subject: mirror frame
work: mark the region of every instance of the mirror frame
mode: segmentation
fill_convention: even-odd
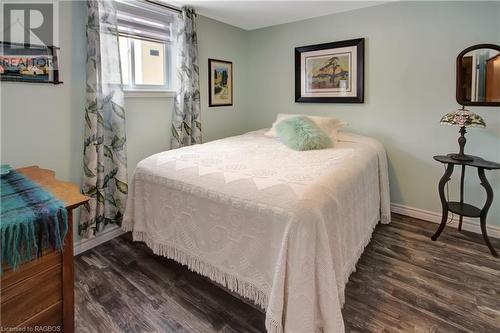
[[[500,102],[480,102],[466,101],[461,93],[460,84],[462,80],[461,69],[461,62],[464,55],[471,51],[479,49],[492,49],[496,50],[500,52],[500,46],[493,44],[478,44],[469,47],[460,52],[456,60],[456,100],[460,105],[469,106],[500,106]]]

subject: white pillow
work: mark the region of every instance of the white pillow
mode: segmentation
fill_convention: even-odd
[[[346,126],[346,123],[335,118],[331,117],[313,116],[301,114],[287,114],[279,113],[277,117],[270,130],[263,134],[270,137],[277,137],[276,128],[277,124],[284,120],[288,118],[300,116],[307,117],[313,121],[322,131],[328,135],[335,141],[337,142],[338,130]]]

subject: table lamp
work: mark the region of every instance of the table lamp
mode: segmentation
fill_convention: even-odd
[[[460,150],[458,154],[450,154],[449,156],[455,160],[464,161],[471,161],[474,159],[470,156],[464,154],[464,147],[466,143],[466,139],[465,137],[466,131],[466,127],[478,127],[482,128],[487,127],[482,117],[466,109],[463,105],[462,108],[456,111],[448,113],[442,117],[440,123],[443,125],[449,125],[460,126],[460,131],[459,129],[460,136],[458,139]]]

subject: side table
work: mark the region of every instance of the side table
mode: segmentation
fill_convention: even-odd
[[[447,224],[448,214],[448,210],[460,216],[458,229],[460,232],[462,225],[463,217],[480,218],[480,225],[483,238],[491,253],[494,257],[498,257],[498,254],[493,247],[488,238],[486,226],[486,217],[493,200],[493,190],[488,181],[485,175],[485,170],[489,170],[500,169],[500,164],[494,162],[488,161],[476,156],[470,156],[474,159],[471,161],[462,161],[451,158],[449,153],[448,155],[438,155],[433,157],[435,160],[447,165],[446,170],[439,182],[438,188],[442,207],[442,220],[436,232],[431,238],[435,242]],[[476,167],[480,181],[486,192],[487,198],[483,207],[479,208],[464,202],[464,186],[465,170],[466,166]],[[455,165],[461,165],[460,194],[460,201],[447,201],[445,194],[445,186],[453,172]]]

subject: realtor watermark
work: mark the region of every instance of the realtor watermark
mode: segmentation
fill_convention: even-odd
[[[57,41],[58,23],[58,2],[49,0],[39,1],[2,0],[1,10],[2,24],[1,40],[4,42],[6,47],[19,45],[50,46],[56,45]]]
[[[58,54],[58,40],[59,0],[1,0],[0,11],[0,81],[6,81],[48,83],[61,84],[57,60]]]
[[[35,66],[38,67],[49,67],[52,65],[51,60],[45,57],[21,56],[14,57],[0,57],[0,66],[3,66],[5,68],[15,66],[27,68]]]

